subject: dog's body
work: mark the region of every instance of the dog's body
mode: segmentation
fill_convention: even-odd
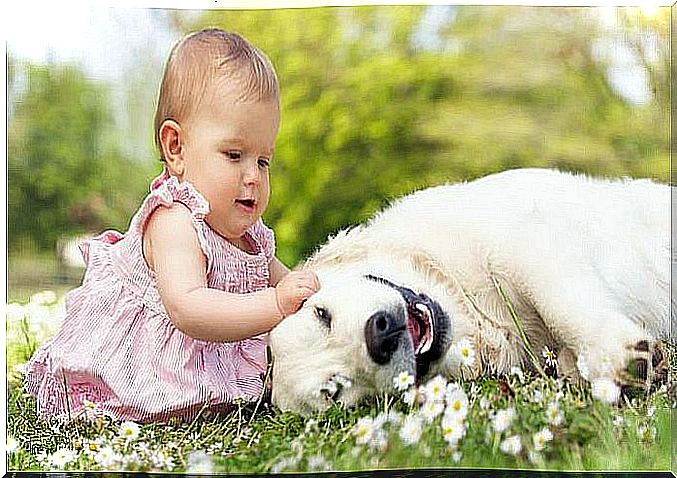
[[[645,180],[606,181],[547,170],[512,170],[463,184],[442,186],[420,191],[401,199],[365,225],[338,234],[304,264],[318,273],[322,288],[294,315],[287,318],[270,334],[274,365],[273,400],[279,407],[305,411],[324,408],[326,401],[316,392],[332,377],[346,377],[352,385],[333,397],[350,405],[363,396],[393,387],[393,378],[404,370],[419,380],[433,375],[458,376],[462,364],[453,352],[460,339],[468,339],[477,353],[473,364],[464,366],[465,377],[507,372],[512,366],[531,367],[528,350],[539,356],[546,347],[557,352],[559,374],[580,379],[581,374],[589,380],[607,376],[622,384],[632,380],[625,371],[629,363],[640,363],[640,379],[651,375],[653,344],[656,339],[668,339],[670,324],[670,187]],[[515,323],[523,325],[523,337]]]

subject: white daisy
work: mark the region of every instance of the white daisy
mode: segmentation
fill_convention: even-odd
[[[454,347],[454,353],[456,357],[460,362],[462,366],[470,367],[474,364],[475,360],[476,353],[472,344],[468,338],[463,338],[456,343]]]
[[[517,366],[514,366],[510,368],[509,375],[513,375],[517,377],[520,383],[524,383],[525,378],[523,372],[521,368]]]
[[[318,421],[312,418],[307,421],[307,422],[305,426],[305,433],[311,433],[315,428],[316,430]]]
[[[289,470],[291,468],[296,467],[300,459],[296,457],[287,457],[280,460],[271,467],[270,473],[277,474],[285,470]]]
[[[411,406],[416,404],[420,405],[426,401],[426,389],[424,385],[420,385],[417,387],[410,387],[403,395],[403,401],[407,404]]]
[[[643,441],[647,442],[651,442],[655,441],[657,431],[655,426],[648,426],[645,424],[639,424],[637,431],[638,437]]]
[[[392,410],[390,410],[386,415],[386,422],[393,425],[399,425],[402,421],[402,413]]]
[[[124,468],[129,468],[136,467],[140,466],[143,460],[139,453],[136,451],[131,451],[120,456],[120,460]]]
[[[404,420],[402,426],[400,430],[399,435],[403,442],[407,445],[411,445],[416,444],[419,440],[422,433],[422,423],[421,419],[414,415],[408,415]]]
[[[18,443],[13,437],[9,436],[7,436],[6,441],[6,454],[10,454],[15,452],[19,447]]]
[[[444,410],[444,406],[443,402],[439,401],[428,400],[424,404],[420,410],[420,414],[428,423],[432,423],[436,417],[440,415]]]
[[[69,463],[75,459],[75,453],[71,450],[63,448],[53,453],[49,458],[49,463],[53,466],[59,469],[63,468]]]
[[[548,406],[546,410],[546,418],[549,424],[556,426],[558,426],[562,424],[564,420],[564,416],[558,406],[557,402],[553,401]]]
[[[615,415],[612,420],[613,425],[616,427],[622,426],[624,422],[624,418],[623,417],[619,415]]]
[[[546,427],[544,427],[538,432],[533,435],[533,442],[535,450],[540,451],[544,449],[547,442],[551,441],[553,439],[553,435],[551,431]]]
[[[352,429],[352,433],[355,437],[356,444],[364,444],[368,443],[372,436],[375,428],[374,421],[372,417],[367,416],[359,419],[355,425]]]
[[[508,408],[506,409],[498,410],[492,419],[492,424],[494,429],[496,433],[501,433],[505,431],[510,427],[513,420],[515,419],[516,415],[514,408]]]
[[[507,454],[514,455],[519,454],[522,448],[521,438],[517,435],[512,436],[508,437],[500,444],[500,450]]]
[[[352,387],[352,382],[349,378],[345,376],[340,374],[337,374],[332,377],[333,380],[340,388],[347,389]]]
[[[403,372],[400,372],[398,376],[393,378],[393,380],[396,390],[400,391],[404,391],[408,389],[412,385],[413,385],[415,381],[414,377],[404,370]]]
[[[612,404],[617,402],[620,396],[620,389],[611,378],[599,378],[592,381],[592,396],[597,399],[605,403]]]
[[[611,359],[608,355],[604,355],[597,364],[597,369],[599,374],[605,376],[612,375],[613,371],[613,365]]]
[[[211,458],[205,451],[191,451],[186,458],[186,474],[209,474],[213,473],[213,463]]]
[[[140,430],[140,426],[136,423],[132,421],[125,421],[120,425],[119,432],[119,436],[128,440],[133,440],[139,437]]]
[[[455,451],[452,455],[452,460],[456,463],[460,462],[460,461],[462,457],[462,453],[459,451]]]
[[[539,467],[544,468],[545,466],[544,460],[542,454],[534,450],[529,450],[528,454],[528,458],[530,462],[538,466]]]
[[[445,412],[447,414],[453,414],[461,418],[465,418],[468,412],[468,398],[463,389],[459,388],[447,395],[447,406]]]
[[[426,402],[434,401],[437,402],[441,402],[444,400],[447,384],[446,380],[440,375],[437,375],[427,383],[425,387],[425,394]]]
[[[162,466],[165,470],[169,471],[173,471],[175,467],[174,458],[170,456],[165,454],[164,456],[164,460],[162,464]]]
[[[533,395],[533,401],[537,403],[541,403],[543,400],[543,394],[541,390],[534,390]]]
[[[6,313],[7,323],[10,324],[21,321],[25,317],[26,311],[23,305],[16,303],[8,303],[6,309]]]
[[[334,396],[338,389],[338,387],[335,381],[330,379],[326,382],[320,385],[319,390],[315,391],[314,395],[320,397],[329,397]]]
[[[412,405],[417,401],[417,388],[415,387],[410,387],[409,389],[405,391],[402,395],[402,399],[406,404],[411,406]]]
[[[383,427],[385,425],[396,425],[401,423],[401,413],[393,410],[389,410],[388,412],[381,412],[374,418],[373,423],[374,427],[379,428]]]
[[[579,371],[579,373],[584,380],[589,381],[590,379],[590,371],[585,357],[583,354],[579,354],[577,360],[576,365]]]
[[[455,415],[451,415],[445,414],[442,420],[441,427],[443,438],[454,448],[456,447],[461,438],[465,435],[466,427],[462,419]]]
[[[29,298],[29,303],[41,306],[50,305],[54,304],[57,300],[57,296],[52,290],[46,290],[41,292],[36,293]]]
[[[148,454],[148,459],[152,465],[154,470],[161,470],[164,468],[164,464],[166,459],[165,453],[161,450],[156,449]]]
[[[550,367],[554,367],[557,363],[557,359],[555,351],[546,346],[545,345],[542,351],[542,355],[545,360],[545,362],[546,366]]]
[[[382,452],[386,450],[388,445],[387,433],[382,429],[376,429],[372,435],[369,441],[368,445],[371,450],[379,451]]]
[[[93,441],[88,441],[83,444],[82,452],[88,457],[92,458],[100,451],[101,447],[101,440],[95,440]]]
[[[656,409],[656,407],[654,406],[650,406],[647,410],[647,417],[653,417],[655,413]]]
[[[35,457],[37,461],[40,465],[44,467],[48,465],[49,461],[49,457],[45,451],[41,451],[37,453]]]
[[[481,409],[486,410],[490,408],[491,404],[490,400],[487,398],[483,396],[480,400],[479,403]]]
[[[95,403],[86,399],[82,401],[82,406],[84,411],[87,413],[91,414],[96,413],[97,409],[98,409]]]
[[[20,364],[16,364],[14,367],[14,371],[22,375],[25,375],[27,370],[28,364],[26,363],[22,363]]]
[[[308,469],[311,471],[329,471],[329,464],[327,460],[321,455],[314,455],[308,458]]]

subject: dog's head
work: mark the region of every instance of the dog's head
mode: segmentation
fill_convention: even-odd
[[[449,316],[440,303],[420,288],[415,290],[395,281],[376,274],[351,271],[331,271],[318,274],[322,288],[307,300],[298,312],[282,321],[271,333],[270,342],[274,358],[272,401],[281,408],[304,413],[323,410],[334,400],[351,406],[363,397],[394,388],[394,379],[403,371],[421,382],[430,372],[432,366],[443,357],[451,342],[452,332]]]

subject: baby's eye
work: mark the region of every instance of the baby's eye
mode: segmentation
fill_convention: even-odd
[[[229,150],[224,153],[228,159],[233,160],[237,160],[241,159],[242,156],[242,152],[238,150]]]
[[[258,160],[258,161],[259,166],[266,168],[268,168],[270,165],[270,161],[269,159],[264,157],[260,157]]]

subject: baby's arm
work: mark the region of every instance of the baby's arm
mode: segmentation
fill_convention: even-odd
[[[276,294],[276,288],[268,288],[254,293],[244,294],[229,293],[207,287],[206,276],[206,259],[200,247],[190,214],[185,206],[176,203],[170,208],[159,207],[151,216],[144,231],[144,253],[149,266],[154,270],[157,276],[159,292],[166,310],[175,326],[191,337],[203,340],[224,342],[240,340],[268,332],[289,313],[290,298],[299,303],[313,292],[288,280],[289,274],[278,285],[281,290]]]

